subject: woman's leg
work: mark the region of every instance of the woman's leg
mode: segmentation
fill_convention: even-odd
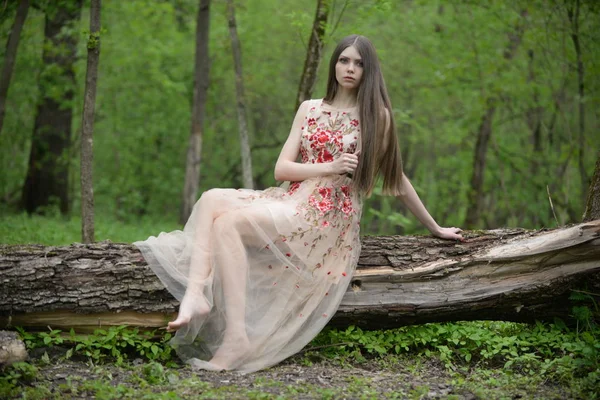
[[[204,316],[210,312],[210,307],[203,293],[204,287],[211,272],[211,243],[215,218],[227,210],[227,206],[232,204],[226,200],[231,196],[230,189],[213,189],[203,193],[197,205],[197,210],[192,216],[195,222],[194,231],[194,243],[191,254],[188,282],[185,294],[181,302],[177,318],[168,324],[168,331],[174,331],[188,324],[193,316]]]
[[[246,330],[246,288],[248,269],[248,263],[246,251],[242,238],[251,235],[252,228],[245,215],[243,210],[235,210],[223,214],[216,219],[214,225],[214,237],[215,255],[219,265],[216,278],[222,285],[223,295],[225,302],[226,327],[222,344],[209,362],[218,367],[228,368],[237,360],[244,356],[249,349],[249,342]]]

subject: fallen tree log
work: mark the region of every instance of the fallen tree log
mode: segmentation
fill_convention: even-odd
[[[599,299],[600,287],[600,220],[574,226],[547,231],[530,231],[515,229],[467,232],[465,242],[451,242],[429,237],[397,236],[363,237],[361,255],[357,271],[339,309],[330,324],[339,328],[351,324],[366,328],[389,328],[418,323],[465,320],[499,320],[523,322],[548,321],[558,317],[566,321],[572,320],[570,295],[573,290],[583,290]],[[114,325],[161,327],[174,317],[178,304],[142,260],[137,249],[132,245],[106,242],[87,245],[77,244],[60,247],[33,245],[0,245],[0,326],[47,327],[84,331]]]

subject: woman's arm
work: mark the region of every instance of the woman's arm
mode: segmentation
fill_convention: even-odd
[[[276,164],[274,174],[275,179],[279,181],[302,181],[309,178],[334,174],[340,174],[354,171],[358,162],[357,156],[353,154],[344,154],[333,162],[327,163],[321,163],[309,164],[295,162],[299,153],[301,142],[302,125],[308,111],[309,101],[304,101],[300,106],[293,122],[289,136],[284,145]]]
[[[449,228],[440,227],[426,209],[408,178],[403,173],[402,182],[403,195],[397,196],[427,229],[435,236],[446,239],[464,240],[461,234],[460,236],[461,229],[453,227]]]

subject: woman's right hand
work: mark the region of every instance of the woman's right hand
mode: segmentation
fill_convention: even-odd
[[[331,173],[340,175],[345,174],[353,174],[358,164],[358,154],[343,153],[342,155],[332,162],[330,163]]]

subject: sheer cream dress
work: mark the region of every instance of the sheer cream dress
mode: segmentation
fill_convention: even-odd
[[[261,190],[235,189],[211,189],[202,194],[183,230],[164,233],[133,243],[139,248],[147,262],[173,296],[181,302],[179,313],[191,315],[190,323],[178,330],[171,342],[180,357],[195,368],[212,370],[229,369],[247,373],[271,366],[298,352],[321,331],[336,311],[346,290],[357,263],[360,251],[359,224],[362,207],[362,197],[354,188],[352,180],[347,175],[329,175]],[[360,145],[358,109],[336,109],[319,99],[310,101],[302,126],[301,155],[303,164],[331,162],[345,152],[355,153]]]

